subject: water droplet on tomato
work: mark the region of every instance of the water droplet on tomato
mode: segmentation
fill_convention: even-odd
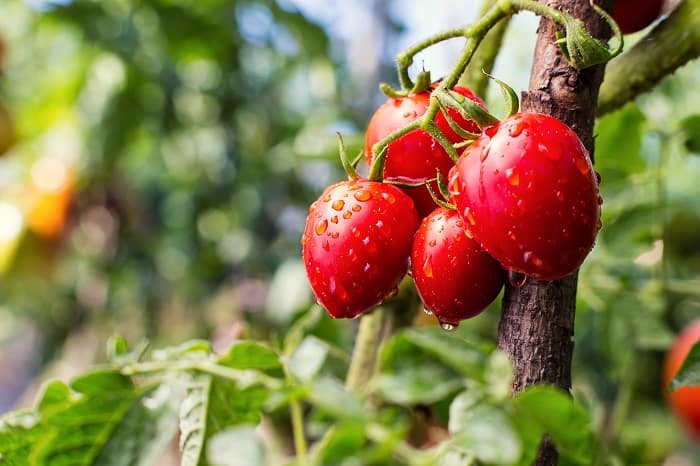
[[[378,220],[375,224],[377,228],[381,229],[384,225],[384,222],[382,220]]]
[[[357,259],[357,255],[354,250],[352,248],[348,250],[348,255],[351,261],[351,262],[355,262]]]
[[[490,141],[489,141],[482,150],[480,156],[480,161],[483,162],[486,160],[489,154],[490,150]]]
[[[596,171],[594,171],[597,183],[600,184],[602,180],[602,177],[600,173]]]
[[[355,227],[353,226],[351,230],[352,235],[357,238],[359,237],[361,233],[360,232],[357,227]]]
[[[440,322],[440,326],[443,330],[448,332],[452,332],[456,330],[458,326],[458,324],[447,322]]]
[[[513,230],[508,230],[507,235],[508,233],[508,237],[513,241],[516,241],[517,237]]]
[[[367,201],[372,198],[370,197],[372,196],[370,192],[366,190],[362,190],[355,192],[353,195],[355,199],[361,202],[363,202]]]
[[[339,223],[338,222],[338,217],[339,216],[335,215],[331,218],[331,222],[335,224]]]
[[[332,208],[337,211],[341,211],[343,209],[345,202],[341,199],[337,199],[339,200],[334,201],[332,205]]]
[[[335,239],[339,237],[339,232],[332,232],[331,235],[331,237]]]
[[[386,200],[389,204],[394,204],[396,201],[396,199],[394,195],[390,193],[385,192],[383,193],[382,194],[382,198]]]
[[[565,200],[565,196],[562,191],[558,190],[557,190],[555,194],[558,201],[563,201]]]
[[[475,219],[471,210],[469,207],[466,207],[464,211],[464,216],[467,220],[472,226],[475,225]]]
[[[335,278],[331,276],[329,280],[329,290],[331,294],[334,294],[336,290],[336,282]]]
[[[317,224],[315,228],[315,231],[317,235],[321,235],[326,232],[328,225],[328,221],[325,219],[321,219]]]
[[[357,212],[361,211],[362,207],[358,204],[356,204],[352,206],[352,211]]]
[[[513,287],[518,288],[522,287],[525,284],[527,277],[526,275],[520,272],[510,269],[508,272],[508,276],[509,282]]]
[[[325,202],[329,202],[331,199],[331,195],[327,193],[323,196],[322,200]]]
[[[523,125],[518,121],[517,121],[509,127],[508,132],[509,136],[513,137],[517,137],[522,133],[523,129]]]
[[[430,240],[428,244],[432,247],[436,246],[436,241],[437,240],[433,239],[431,240]]]
[[[505,172],[508,183],[513,186],[517,186],[519,183],[519,175],[517,171],[513,168],[508,168]]]
[[[423,271],[424,275],[428,278],[432,278],[433,276],[432,260],[432,256],[429,255],[424,262],[423,267]]]
[[[364,237],[362,241],[363,245],[367,246],[370,242],[370,238],[371,237],[368,236]]]
[[[473,235],[471,231],[469,229],[465,229],[464,231],[467,238],[472,239],[473,239]]]
[[[603,199],[599,194],[597,197],[597,203],[598,205],[602,205],[603,203]]]
[[[371,269],[371,265],[370,263],[366,263],[363,268],[363,270],[365,273],[369,271]]]
[[[602,227],[602,222],[599,218],[596,225],[596,230],[599,231]]]
[[[581,158],[583,157],[579,157],[575,159],[575,164],[580,173],[587,175],[590,171],[590,165],[587,159]]]
[[[351,218],[352,214],[352,212],[348,210],[349,211],[344,212],[343,217],[346,220]]]
[[[433,311],[429,309],[424,307],[423,310],[423,312],[427,315],[433,315]]]
[[[324,250],[329,251],[330,247],[330,245],[328,239],[323,238],[325,239],[322,242],[322,246]]]
[[[541,267],[543,262],[542,261],[542,260],[531,251],[525,251],[523,254],[523,258],[526,263],[531,264],[536,267]]]

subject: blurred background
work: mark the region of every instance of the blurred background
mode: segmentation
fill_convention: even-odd
[[[68,378],[102,359],[105,339],[117,333],[134,342],[147,338],[155,346],[208,337],[220,348],[243,336],[273,341],[313,302],[300,257],[300,237],[309,205],[326,185],[344,178],[337,156],[336,132],[343,132],[352,154],[362,149],[364,127],[374,108],[383,101],[378,82],[396,83],[392,57],[408,44],[444,28],[468,23],[476,17],[481,2],[461,0],[276,0],[4,0],[0,7],[0,147],[12,145],[0,159],[0,413],[30,403],[38,384],[50,377]],[[676,332],[700,314],[700,167],[697,119],[690,118],[699,108],[700,66],[693,62],[668,79],[653,93],[601,121],[598,127],[596,162],[603,179],[604,225],[596,249],[582,269],[577,318],[574,390],[589,406],[604,435],[613,436],[632,464],[697,464],[698,448],[685,438],[666,409],[661,388],[662,359]],[[513,19],[494,73],[519,91],[527,88],[537,18],[524,13]],[[414,70],[430,69],[436,79],[447,72],[461,44],[457,39],[419,55]],[[353,323],[324,320],[322,334],[339,347],[350,349]],[[499,306],[460,327],[460,332],[495,336]],[[486,98],[495,114],[504,113],[496,88]],[[643,36],[643,31],[627,38],[630,45]]]

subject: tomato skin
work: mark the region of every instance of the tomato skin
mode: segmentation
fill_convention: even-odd
[[[554,117],[533,113],[520,113],[484,130],[480,138],[467,148],[451,171],[448,183],[452,199],[470,231],[485,251],[498,260],[505,269],[520,272],[537,279],[554,280],[570,274],[579,267],[594,245],[600,225],[600,199],[596,176],[586,150],[574,131]]]
[[[387,151],[384,173],[385,180],[409,183],[419,183],[435,177],[438,169],[445,178],[454,164],[452,160],[440,145],[426,132],[420,129],[416,129],[389,144]],[[376,143],[393,132],[416,120],[425,113],[430,103],[430,92],[427,91],[402,98],[390,98],[376,110],[368,125],[365,140],[365,157],[367,164],[371,164],[372,156],[371,148]],[[425,186],[411,188],[404,188],[404,191],[412,197],[421,216],[424,217],[437,207]],[[450,142],[454,143],[464,140],[451,129],[442,113],[439,111],[434,121]],[[449,109],[449,114],[462,128],[470,132],[477,133],[481,130],[473,121],[463,119],[455,109]],[[454,90],[474,101],[485,109],[485,104],[469,88],[457,86]],[[437,184],[433,182],[432,187],[438,193]]]
[[[477,243],[468,236],[464,221],[456,211],[442,207],[435,210],[423,220],[415,236],[411,255],[412,275],[419,294],[426,308],[434,313],[440,322],[456,325],[462,320],[479,315],[496,297],[504,285],[505,273],[497,261],[483,251]]]
[[[700,441],[700,385],[691,387],[683,387],[668,394],[668,401],[672,409],[688,431],[696,440]],[[700,342],[700,320],[696,320],[687,326],[679,335],[667,355],[664,369],[664,387],[667,387],[680,369],[687,355],[695,343]]]
[[[362,179],[339,182],[328,187],[311,206],[302,238],[302,254],[308,278],[317,299],[328,311],[333,318],[353,318],[383,301],[395,289],[407,270],[413,236],[419,224],[418,214],[410,197],[394,186]]]
[[[617,22],[623,34],[629,34],[645,28],[660,16],[663,4],[663,0],[616,0],[612,14],[613,19]]]

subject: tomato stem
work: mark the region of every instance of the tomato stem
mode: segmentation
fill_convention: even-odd
[[[380,307],[370,313],[363,315],[360,319],[360,323],[350,366],[347,376],[345,385],[347,390],[355,392],[364,387],[374,374],[376,370],[378,351],[381,340],[382,331],[387,318],[387,309]]]

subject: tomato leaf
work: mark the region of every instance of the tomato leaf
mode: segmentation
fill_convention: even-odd
[[[692,115],[682,120],[679,125],[681,130],[682,142],[687,151],[692,154],[700,155],[700,115]]]

